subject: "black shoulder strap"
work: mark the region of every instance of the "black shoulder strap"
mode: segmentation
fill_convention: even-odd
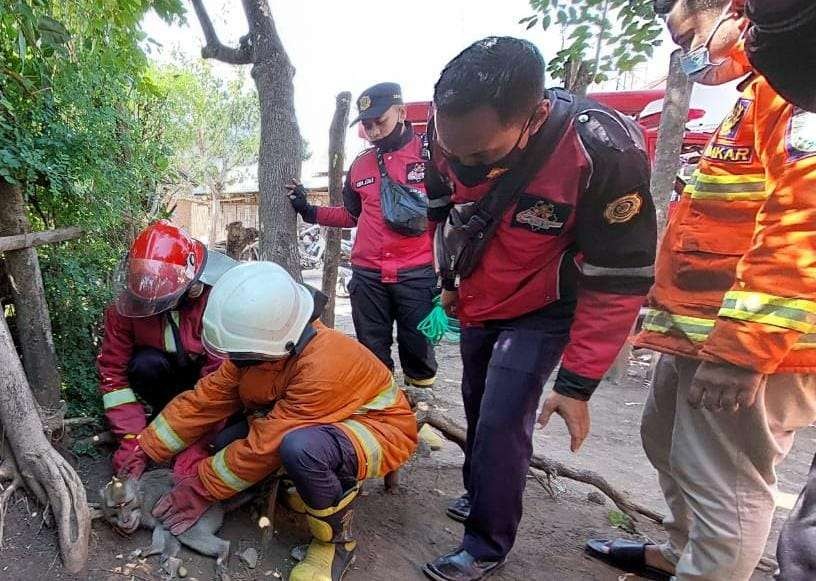
[[[549,89],[548,96],[550,103],[550,112],[548,118],[528,148],[521,162],[501,177],[494,187],[478,202],[479,212],[484,218],[500,220],[504,213],[527,186],[541,167],[541,163],[553,153],[569,123],[575,114],[577,107],[576,100],[572,94],[562,89]]]

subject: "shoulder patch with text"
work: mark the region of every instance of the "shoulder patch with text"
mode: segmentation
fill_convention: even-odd
[[[354,182],[354,186],[355,188],[359,188],[367,186],[372,184],[376,181],[376,177],[368,177],[361,180]]]
[[[534,233],[550,235],[560,235],[572,211],[572,205],[560,203],[530,195],[524,194],[519,197],[511,223],[512,227],[526,229]]]
[[[406,169],[406,179],[408,183],[413,184],[421,183],[424,181],[426,168],[425,162],[417,162],[413,163],[407,164]]]
[[[636,192],[632,192],[609,203],[604,210],[604,218],[609,224],[624,223],[629,221],[639,213],[643,203],[642,196]]]
[[[729,114],[722,123],[719,130],[719,137],[725,139],[734,140],[739,132],[740,127],[753,102],[752,100],[744,98],[740,98],[735,105]]]
[[[816,155],[816,113],[809,112],[795,107],[794,115],[792,115],[787,132],[786,139],[786,149],[789,161],[796,161]]]

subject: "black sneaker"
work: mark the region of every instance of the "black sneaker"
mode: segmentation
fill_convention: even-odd
[[[492,574],[505,563],[505,559],[494,561],[477,560],[465,550],[461,550],[441,556],[432,562],[426,564],[423,568],[423,574],[436,581],[477,581],[485,578]]]
[[[446,514],[452,519],[458,522],[463,522],[468,518],[471,508],[471,502],[468,493],[466,493],[453,501],[446,510]]]

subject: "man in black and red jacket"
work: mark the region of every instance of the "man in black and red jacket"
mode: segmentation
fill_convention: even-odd
[[[434,220],[442,221],[488,195],[501,178],[525,166],[532,177],[509,205],[475,268],[466,277],[459,271],[458,288],[449,271],[443,280],[443,304],[461,320],[462,391],[468,427],[463,475],[466,494],[453,503],[447,513],[466,525],[461,548],[426,565],[424,571],[430,578],[446,581],[472,581],[487,576],[503,563],[513,544],[522,512],[522,496],[532,451],[532,435],[544,383],[561,360],[552,393],[547,395],[538,421],[543,427],[554,412],[563,418],[570,432],[572,452],[577,452],[589,430],[588,400],[627,338],[652,281],[656,241],[655,211],[649,188],[649,164],[637,126],[597,102],[544,88],[545,64],[538,50],[528,41],[491,37],[472,44],[446,66],[434,89],[435,135],[431,136],[433,162],[447,188],[428,192]],[[540,154],[546,139],[553,144],[546,156]]]
[[[373,146],[359,155],[350,166],[343,189],[344,205],[337,207],[317,207],[309,204],[303,186],[295,183],[289,187],[289,198],[294,208],[307,223],[344,228],[358,227],[351,257],[353,275],[349,285],[353,321],[357,338],[393,371],[394,363],[391,354],[393,327],[396,320],[398,350],[406,385],[429,388],[434,384],[437,367],[433,348],[416,327],[433,309],[433,300],[437,293],[437,278],[433,268],[432,228],[418,236],[407,236],[390,228],[384,220],[380,202],[380,171],[377,158],[380,153],[387,173],[392,180],[423,192],[427,152],[421,135],[415,134],[406,117],[400,86],[395,83],[380,83],[364,91],[357,100],[358,116],[352,124],[362,123],[367,137]]]

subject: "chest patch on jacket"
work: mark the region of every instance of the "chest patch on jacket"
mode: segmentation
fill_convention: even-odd
[[[732,110],[722,123],[720,127],[719,137],[730,140],[734,140],[739,132],[740,127],[752,103],[751,99],[740,98],[737,102]]]
[[[374,183],[376,179],[375,177],[368,177],[361,180],[354,182],[354,187],[357,188],[365,187]]]
[[[795,161],[816,155],[816,113],[805,111],[797,108],[791,118],[787,134],[786,143],[786,148],[789,160]]]
[[[727,145],[720,143],[712,143],[707,145],[704,151],[704,157],[710,160],[737,163],[749,163],[753,161],[753,148],[746,146],[737,146]]]
[[[406,181],[411,184],[423,183],[426,169],[425,162],[416,162],[414,163],[407,164],[406,169]]]
[[[562,231],[573,209],[570,205],[549,200],[525,194],[520,196],[519,201],[515,209],[511,223],[511,227],[522,228],[538,234],[559,235]]]

